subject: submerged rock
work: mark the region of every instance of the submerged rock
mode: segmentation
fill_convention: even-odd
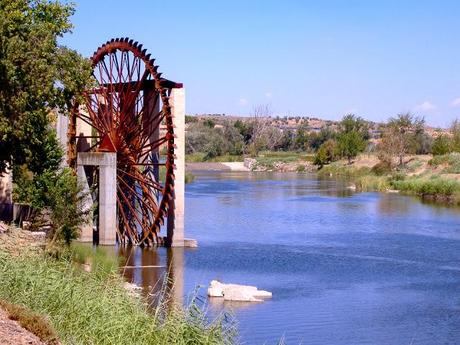
[[[216,280],[212,280],[210,284],[208,291],[208,297],[223,297],[227,301],[260,302],[264,300],[261,298],[271,298],[273,293],[263,290],[259,290],[254,286],[243,285],[233,284],[225,284],[220,282]]]

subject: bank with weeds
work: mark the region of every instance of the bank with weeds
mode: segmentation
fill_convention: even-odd
[[[458,167],[460,163],[460,157],[458,153],[451,153],[440,156],[435,156],[431,159],[421,159],[416,156],[410,159],[403,167],[389,170],[384,168],[378,163],[371,166],[362,166],[350,164],[344,161],[335,162],[325,166],[317,172],[320,177],[334,177],[349,180],[360,191],[377,191],[381,192],[390,191],[399,191],[406,194],[416,195],[424,199],[446,204],[460,205],[460,177]]]
[[[74,251],[69,249],[50,255],[44,251],[40,253],[29,253],[18,256],[9,253],[0,246],[0,299],[9,305],[16,305],[31,311],[35,315],[42,315],[57,334],[61,344],[232,344],[235,340],[235,332],[234,325],[225,321],[223,317],[210,321],[202,310],[193,302],[187,307],[172,304],[166,294],[157,306],[148,306],[143,298],[130,296],[125,289],[123,280],[116,271],[116,266],[98,252],[91,257],[91,271],[84,270],[81,263],[88,262],[88,254],[81,250]]]

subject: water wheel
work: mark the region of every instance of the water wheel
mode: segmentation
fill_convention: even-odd
[[[68,156],[70,166],[76,167],[77,152],[108,151],[117,153],[117,234],[120,243],[145,244],[149,245],[161,242],[158,235],[173,197],[174,175],[174,142],[173,123],[168,97],[171,87],[178,87],[174,83],[162,78],[154,61],[138,43],[127,38],[113,39],[100,47],[92,57],[94,85],[83,94],[83,100],[76,104],[70,120]],[[79,127],[87,127],[83,132]]]

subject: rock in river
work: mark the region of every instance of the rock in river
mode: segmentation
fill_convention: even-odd
[[[268,298],[272,297],[272,293],[264,290],[259,290],[254,286],[241,285],[235,284],[225,284],[220,282],[216,280],[212,280],[210,284],[208,291],[208,297],[222,297],[228,301],[260,302],[264,300],[261,298]]]

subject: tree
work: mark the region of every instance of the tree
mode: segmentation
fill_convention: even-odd
[[[63,153],[60,147],[52,123],[56,113],[68,114],[74,100],[78,100],[82,92],[91,82],[91,63],[70,49],[58,45],[57,40],[72,28],[69,18],[74,12],[73,5],[43,0],[0,0],[0,174],[12,166],[16,200],[31,203],[37,215],[48,214],[52,227],[51,236],[54,242],[62,240],[68,244],[77,234],[78,225],[85,220],[85,212],[80,212],[82,195],[79,190],[76,177],[70,170],[59,168]]]
[[[72,28],[69,18],[74,12],[72,5],[42,0],[0,0],[0,173],[13,164],[29,166],[36,174],[50,168],[49,163],[56,160],[55,150],[47,150],[51,146],[55,146],[52,131],[49,125],[51,111],[55,110],[64,113],[68,112],[72,99],[88,84],[91,74],[90,62],[75,52],[57,44],[57,39]]]
[[[314,164],[319,165],[321,169],[324,165],[336,160],[337,158],[337,150],[338,152],[336,140],[330,139],[323,143],[317,151],[314,158]]]
[[[364,151],[366,147],[366,142],[363,138],[359,133],[355,131],[346,132],[339,134],[337,141],[338,146],[338,150],[341,156],[347,158],[349,164],[351,164],[353,158],[355,158],[359,153]]]
[[[243,137],[235,126],[229,121],[225,121],[222,128],[223,136],[225,142],[223,150],[227,153],[234,155],[242,155],[244,147],[244,142]]]
[[[400,114],[395,118],[391,118],[383,129],[382,140],[380,146],[380,153],[379,158],[383,160],[391,165],[393,157],[397,157],[399,166],[404,166],[404,156],[414,150],[415,134],[417,128],[424,125],[424,119],[416,117],[409,113],[405,114]]]
[[[319,133],[310,133],[308,140],[309,146],[314,150],[318,150],[321,145],[327,141],[331,139],[335,139],[336,133],[329,127],[331,126],[326,126],[322,128],[321,129]]]
[[[309,138],[308,131],[308,121],[306,121],[301,124],[297,129],[297,130],[294,141],[294,148],[297,150],[306,150],[308,145]]]
[[[349,164],[351,164],[352,159],[356,157],[359,153],[364,151],[366,147],[368,134],[368,129],[364,120],[363,119],[352,114],[347,114],[342,120],[340,124],[340,131],[337,138],[338,150],[341,156],[348,159]]]

